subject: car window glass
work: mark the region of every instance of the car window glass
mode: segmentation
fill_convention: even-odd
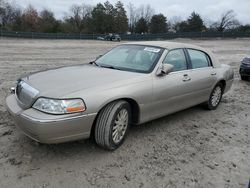
[[[193,68],[198,68],[207,67],[209,66],[209,62],[206,54],[200,51],[196,50],[188,49],[188,51],[192,65]]]
[[[175,49],[177,50],[172,50],[168,53],[166,59],[165,57],[164,63],[173,65],[174,66],[173,71],[178,71],[185,70],[187,69],[187,65],[185,55],[183,50],[181,49]]]
[[[118,69],[131,71],[142,72],[149,72],[160,57],[162,53],[163,49],[157,47],[153,47],[140,45],[122,45],[113,49],[95,61],[101,66],[110,66],[114,67]]]
[[[112,51],[108,52],[110,53],[110,56],[112,56],[112,62],[117,62],[124,63],[129,54],[127,53],[127,49],[120,49],[116,51]],[[105,62],[106,60],[107,62],[111,60],[107,58],[106,57],[103,61]]]

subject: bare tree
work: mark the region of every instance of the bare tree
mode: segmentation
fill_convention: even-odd
[[[55,19],[54,14],[53,12],[47,9],[45,9],[41,11],[39,15],[40,16],[39,23],[39,31],[42,32],[48,33],[53,32],[57,32],[59,26],[59,22]]]
[[[148,4],[146,5],[142,5],[136,10],[137,14],[136,18],[137,17],[140,18],[144,18],[147,22],[148,23],[149,23],[151,19],[155,12],[155,10]]]
[[[83,4],[82,7],[82,17],[84,17],[85,18],[90,16],[93,9],[93,6],[87,4]]]
[[[79,32],[81,31],[83,26],[82,25],[82,17],[81,19],[82,10],[81,6],[77,5],[72,5],[71,10],[70,8],[71,14],[72,14],[70,18],[75,26]]]
[[[136,13],[136,7],[130,2],[127,7],[128,9],[128,16],[129,28],[130,32],[132,32],[133,34],[137,20]]]
[[[77,32],[81,32],[85,29],[87,20],[88,18],[91,14],[92,8],[92,6],[84,4],[80,5],[73,5],[70,9],[70,16],[66,19],[72,24],[73,24],[76,29]]]
[[[145,18],[148,22],[149,22],[154,14],[155,12],[155,11],[148,3],[145,7],[145,12],[144,10]]]
[[[151,19],[154,14],[155,11],[154,10],[149,4],[145,5],[142,5],[138,8],[137,8],[130,2],[127,7],[128,11],[129,24],[129,28],[132,33],[136,31],[137,32],[142,30],[144,31],[142,32],[148,32],[144,30],[149,27],[149,24]],[[142,27],[142,25],[144,29],[138,29],[138,28]],[[140,19],[140,23],[138,23],[139,21]]]
[[[0,6],[1,8],[4,4],[4,0],[0,0]]]
[[[22,12],[20,8],[14,3],[11,3],[11,4],[3,0],[0,0],[0,26],[4,27],[6,29],[10,29],[15,25],[19,24],[20,26],[21,12]]]
[[[214,23],[213,26],[214,27],[219,31],[222,32],[226,30],[227,29],[231,29],[236,27],[239,26],[239,22],[236,18],[236,15],[233,10],[228,10],[228,11],[222,14],[220,19],[219,21]]]
[[[33,6],[29,5],[24,11],[22,15],[21,21],[22,23],[22,29],[25,31],[36,31],[38,30],[38,26],[39,20],[40,19],[37,11]]]
[[[0,26],[4,25],[3,24],[3,18],[6,12],[5,11],[5,2],[2,0],[0,0]]]
[[[179,24],[182,20],[183,19],[179,16],[175,16],[171,17],[169,21],[170,31],[175,32],[179,30]]]

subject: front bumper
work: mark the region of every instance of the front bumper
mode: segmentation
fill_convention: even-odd
[[[246,66],[248,65],[241,64],[240,69],[239,71],[240,75],[245,76],[250,76],[250,65]]]
[[[80,114],[74,115],[76,114],[62,115],[53,115],[44,113],[31,108],[24,110],[17,103],[14,93],[6,98],[6,105],[9,112],[12,116],[17,127],[21,129],[22,132],[32,139],[42,143],[52,144],[53,143],[58,143],[88,138],[90,136],[91,130],[94,120],[96,116],[96,113],[92,114]]]

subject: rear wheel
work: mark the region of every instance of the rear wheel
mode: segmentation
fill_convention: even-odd
[[[131,119],[131,112],[130,105],[125,101],[117,101],[109,104],[105,107],[103,108],[99,114],[96,122],[95,133],[95,140],[97,144],[103,148],[111,150],[117,149],[123,142],[127,134],[130,125]]]
[[[223,88],[224,88],[222,83],[218,83],[214,88],[211,93],[209,99],[206,103],[206,108],[210,110],[215,110],[218,106],[221,100],[223,93]]]

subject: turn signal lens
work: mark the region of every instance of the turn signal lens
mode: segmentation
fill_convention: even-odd
[[[65,109],[68,111],[66,112],[80,112],[84,111],[84,108],[82,107],[69,107]]]

